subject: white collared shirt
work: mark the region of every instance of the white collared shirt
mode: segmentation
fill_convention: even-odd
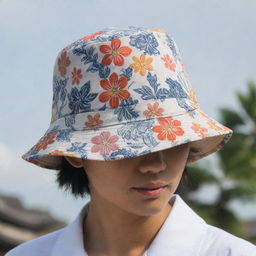
[[[142,256],[256,256],[256,246],[249,242],[243,239],[233,235],[219,228],[208,224],[188,206],[184,200],[177,194],[173,194],[172,197],[176,197],[170,213],[147,250]],[[83,237],[83,220],[88,208],[89,201],[81,210],[79,214],[74,221],[65,227],[56,231],[47,234],[19,245],[8,252],[5,256],[88,256],[84,248]],[[169,203],[172,202],[170,198]]]

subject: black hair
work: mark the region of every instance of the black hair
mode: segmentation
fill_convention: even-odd
[[[76,197],[80,197],[79,196],[83,198],[89,195],[90,195],[89,180],[87,175],[83,167],[79,168],[74,167],[64,158],[66,157],[62,157],[62,161],[61,165],[60,170],[57,170],[56,181],[58,185],[59,188],[64,188],[66,192],[67,191],[70,190],[71,194]],[[182,176],[180,184],[178,188],[187,184],[188,184],[188,173],[187,166],[185,166]]]

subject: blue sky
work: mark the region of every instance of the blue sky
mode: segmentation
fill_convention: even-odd
[[[217,108],[226,107],[239,108],[235,96],[235,91],[245,91],[247,80],[256,80],[255,52],[256,38],[255,28],[256,24],[255,12],[256,8],[256,2],[251,0],[244,1],[240,0],[227,1],[203,0],[144,1],[84,0],[69,1],[63,0],[45,1],[33,0],[0,0],[0,33],[1,37],[0,66],[1,73],[0,116],[0,192],[19,195],[27,206],[46,208],[55,215],[71,221],[85,202],[81,200],[76,200],[71,196],[57,189],[54,183],[54,171],[41,168],[25,162],[21,157],[43,134],[50,125],[52,92],[52,74],[54,62],[58,52],[65,46],[83,36],[90,34],[108,26],[125,26],[129,25],[160,28],[166,30],[175,40],[179,48],[193,87],[196,93],[201,109],[220,122]],[[238,208],[242,206],[234,203],[234,207],[242,218],[253,217],[252,205],[243,205],[243,213]],[[214,189],[208,188],[207,192],[214,196]],[[201,195],[205,194],[204,190]]]

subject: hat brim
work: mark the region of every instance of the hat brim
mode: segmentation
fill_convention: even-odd
[[[234,132],[231,129],[221,124],[197,108],[193,111],[185,113],[181,115],[168,117],[160,117],[142,120],[132,121],[125,124],[121,123],[116,125],[83,130],[70,130],[65,138],[61,137],[62,130],[54,129],[54,124],[53,122],[42,138],[26,153],[21,157],[26,161],[48,169],[60,169],[63,156],[70,156],[84,159],[108,161],[135,157],[158,151],[163,150],[187,143],[191,144],[190,151],[187,162],[194,162],[211,154],[221,149],[228,141]],[[173,129],[166,130],[164,125],[172,120]]]

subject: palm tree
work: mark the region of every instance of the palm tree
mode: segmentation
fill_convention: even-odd
[[[228,108],[221,108],[220,111],[221,116],[220,120],[222,124],[232,129],[234,133],[229,142],[221,150],[217,152],[218,160],[218,168],[221,174],[217,176],[210,171],[208,167],[213,168],[213,166],[206,161],[200,165],[194,163],[187,165],[187,171],[189,175],[187,184],[182,183],[178,188],[178,192],[189,204],[192,208],[210,224],[217,226],[233,234],[248,240],[250,239],[242,232],[242,223],[236,215],[231,210],[228,205],[232,200],[237,199],[242,202],[256,200],[256,84],[251,81],[247,82],[248,92],[243,94],[240,92],[235,92],[240,108],[239,112]],[[219,194],[215,202],[210,205],[199,202],[191,197],[192,192],[196,192],[203,184],[213,184],[218,187]]]

